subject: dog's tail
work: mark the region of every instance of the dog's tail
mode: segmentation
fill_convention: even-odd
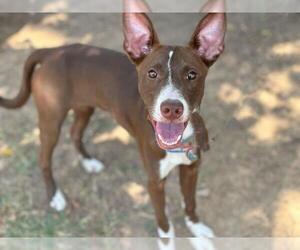
[[[23,76],[21,88],[19,92],[15,98],[11,99],[7,99],[0,96],[0,107],[3,107],[9,109],[16,109],[21,107],[26,103],[29,98],[31,91],[31,81],[32,75],[37,64],[42,62],[45,56],[48,52],[48,49],[41,49],[33,52],[28,58],[24,66],[23,72]]]

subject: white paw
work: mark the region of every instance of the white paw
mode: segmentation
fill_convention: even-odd
[[[93,158],[89,159],[87,158],[83,158],[81,161],[84,169],[85,169],[87,173],[98,173],[104,169],[104,164],[101,162]]]
[[[167,239],[163,239],[167,241],[165,242],[163,242],[162,239],[159,239],[157,240],[158,244],[159,250],[175,250],[175,240],[174,238],[171,238]]]
[[[189,240],[191,244],[195,250],[215,250],[215,248],[212,241],[208,238],[204,237],[201,237],[197,238],[189,238]]]
[[[173,238],[175,237],[175,233],[173,224],[170,221],[169,224],[169,231],[167,232],[163,231],[162,229],[158,227],[158,236],[161,238]]]
[[[199,222],[197,223],[192,222],[188,217],[185,217],[185,222],[187,226],[191,232],[195,237],[206,237],[210,238],[214,237],[214,235],[213,231],[209,227],[204,224]]]
[[[50,203],[50,207],[51,207],[57,211],[60,212],[64,210],[67,204],[63,194],[58,188]]]

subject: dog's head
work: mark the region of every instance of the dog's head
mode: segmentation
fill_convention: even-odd
[[[200,106],[204,91],[204,84],[208,69],[217,59],[224,49],[224,39],[226,23],[225,13],[208,13],[199,23],[187,46],[166,46],[159,43],[159,40],[151,21],[145,13],[139,13],[125,12],[123,16],[124,48],[131,59],[137,66],[139,92],[148,110],[150,119],[155,130],[157,142],[161,148],[166,149],[175,148],[181,140],[185,128],[193,111]]]

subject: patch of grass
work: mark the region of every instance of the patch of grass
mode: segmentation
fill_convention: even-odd
[[[56,215],[58,214],[47,214],[43,216],[31,215],[20,217],[14,221],[8,222],[7,228],[5,233],[5,237],[40,237],[45,236],[49,237],[60,236],[67,236],[66,234],[74,236],[83,234],[83,228],[80,224],[73,222],[64,214]]]
[[[6,193],[4,194],[0,192],[0,216],[1,218],[4,214],[7,208],[7,204],[9,203],[10,199],[10,194]]]
[[[15,157],[13,157],[12,156],[15,167],[15,169],[20,173],[25,173],[29,170],[33,168],[37,165],[37,154],[35,150],[34,150],[26,153],[19,152]]]
[[[144,228],[148,235],[155,235],[157,228],[156,224],[154,220],[145,219]]]
[[[110,215],[109,217],[105,217],[102,219],[101,226],[99,224],[96,233],[98,235],[116,235],[116,230],[118,227],[118,225],[120,225],[124,223],[127,219],[127,215],[124,213],[118,213],[121,211],[113,209],[110,211]]]
[[[7,201],[8,200],[6,196],[2,195],[0,197],[0,209],[3,205],[4,207],[4,205]]]
[[[135,168],[137,167],[132,165],[127,165],[123,164],[125,165],[120,164],[117,169],[116,171],[122,172],[121,173],[125,176],[132,176],[132,174],[135,174],[139,172],[139,169]]]
[[[0,140],[1,142],[4,138],[4,133],[1,129],[0,131]]]

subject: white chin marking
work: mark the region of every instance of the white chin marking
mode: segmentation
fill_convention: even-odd
[[[65,208],[67,204],[64,196],[62,192],[58,189],[57,189],[55,194],[52,198],[51,202],[50,203],[50,207],[54,209],[59,212],[63,211]]]
[[[89,159],[87,158],[83,158],[81,161],[84,169],[85,169],[87,173],[98,173],[103,170],[105,166],[104,165],[103,163],[93,158]]]
[[[195,237],[206,237],[210,238],[214,237],[214,235],[213,231],[209,227],[204,224],[199,222],[195,223],[191,221],[188,217],[185,217],[185,222],[188,228]]]

